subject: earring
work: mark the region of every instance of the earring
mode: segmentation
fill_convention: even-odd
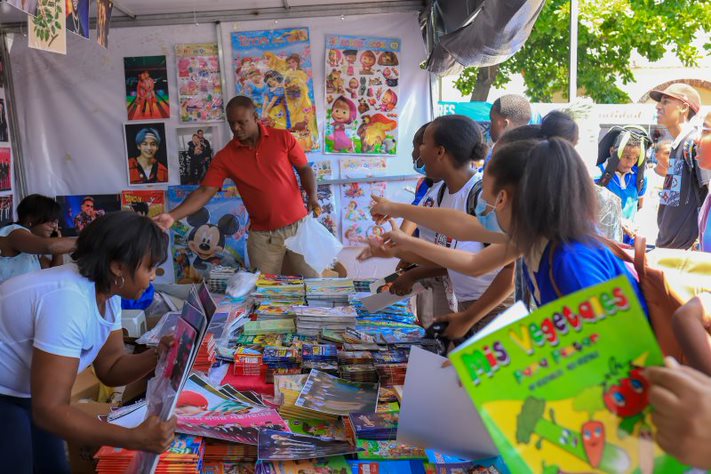
[[[114,283],[114,285],[118,287],[119,288],[123,288],[123,287],[125,283],[125,278],[121,275],[119,275],[119,277],[115,278]],[[120,282],[119,284],[118,280],[120,277]]]

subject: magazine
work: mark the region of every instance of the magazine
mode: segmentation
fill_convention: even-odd
[[[377,383],[364,383],[347,381],[317,370],[312,370],[296,402],[297,406],[328,414],[345,416],[352,412],[359,412],[370,413],[375,412],[377,407],[379,386]]]
[[[307,459],[356,453],[358,451],[353,445],[346,441],[338,441],[331,439],[297,434],[289,432],[265,429],[259,432],[259,460],[292,460]]]
[[[644,366],[663,365],[663,356],[633,289],[625,275],[608,282],[568,295],[502,327],[506,321],[497,321],[500,329],[475,336],[451,353],[450,358],[464,387],[475,405],[509,469],[514,473],[553,472],[597,472],[616,473],[649,472],[669,474],[688,471],[679,462],[662,452],[653,441],[651,409],[648,403],[649,384],[643,375]]]

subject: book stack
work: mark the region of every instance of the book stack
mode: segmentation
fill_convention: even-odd
[[[396,438],[398,425],[398,412],[390,412],[388,413],[351,413],[348,417],[357,438],[369,440],[393,440]]]
[[[338,359],[337,357],[338,351],[336,346],[331,344],[304,344],[302,348],[302,360],[303,358],[302,369],[302,373],[309,373],[312,368],[338,376]]]
[[[243,328],[243,335],[246,336],[262,335],[267,334],[281,334],[292,333],[296,330],[293,319],[272,319],[274,320],[258,321],[250,321],[245,324]]]
[[[193,366],[193,370],[207,373],[216,359],[216,341],[212,333],[208,332],[205,336],[195,358],[195,362]]]
[[[354,328],[348,328],[343,335],[344,342],[353,344],[370,343],[376,343],[376,338],[364,332],[358,330]]]
[[[349,327],[355,327],[357,314],[352,306],[341,306],[329,308],[322,307],[300,306],[294,306],[293,309],[297,316],[296,321],[297,334],[312,336],[318,336],[322,329],[328,329],[338,333],[342,333]]]
[[[380,364],[375,366],[380,384],[384,386],[390,387],[398,385],[404,385],[407,368],[407,363],[399,363],[395,364]]]
[[[263,365],[262,354],[256,350],[243,347],[240,347],[235,350],[232,370],[234,375],[244,375],[248,376],[255,375],[260,375],[266,372],[266,366]]]
[[[306,296],[310,305],[314,304],[321,306],[320,302],[325,302],[328,306],[348,304],[349,296],[353,295],[355,291],[352,280],[343,278],[314,278],[305,280],[306,290]]]
[[[225,293],[229,280],[235,275],[237,268],[223,266],[217,265],[210,270],[207,282],[210,291],[216,293]]]
[[[305,304],[305,292],[304,281],[301,276],[293,276],[266,274],[260,274],[256,284],[256,290],[252,294],[253,298],[258,302],[266,301],[290,303],[295,304]]]
[[[292,309],[292,303],[269,301],[262,301],[254,312],[258,320],[281,319],[294,318],[295,314]]]
[[[175,439],[169,449],[160,455],[155,473],[199,473],[205,448],[202,437],[183,434],[176,434]],[[93,457],[98,460],[97,473],[101,474],[126,473],[138,452],[121,448],[102,446]]]
[[[321,412],[314,410],[297,406],[296,403],[301,392],[295,390],[283,388],[281,391],[281,396],[283,401],[278,411],[281,416],[290,420],[309,420],[313,419],[331,422],[335,422],[338,418],[338,416]]]
[[[234,443],[212,439],[205,439],[205,451],[203,459],[206,467],[208,463],[254,463],[257,459],[257,446],[245,444]]]
[[[267,383],[273,383],[273,379],[274,375],[278,375],[297,374],[301,373],[301,353],[299,349],[295,347],[288,347],[268,346],[264,348],[262,355],[263,366],[266,366],[266,379]]]
[[[338,333],[332,330],[328,329],[322,329],[318,337],[320,342],[333,342],[338,344],[342,344],[344,342],[344,338],[342,333]]]

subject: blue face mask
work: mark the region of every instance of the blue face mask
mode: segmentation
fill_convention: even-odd
[[[414,171],[421,175],[426,176],[425,166],[423,163],[421,166],[417,166],[417,164],[422,162],[420,158],[419,158],[413,162],[413,167]]]
[[[481,224],[486,230],[497,233],[504,233],[504,232],[499,225],[495,207],[487,202],[481,195],[479,195],[476,208],[475,209],[475,214]],[[488,214],[484,215],[489,207],[493,209]]]

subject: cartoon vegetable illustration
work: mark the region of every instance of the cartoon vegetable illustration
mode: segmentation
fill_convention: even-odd
[[[603,422],[592,420],[583,424],[581,428],[583,446],[588,462],[592,467],[597,468],[601,463],[605,441],[605,428]]]
[[[534,434],[540,438],[535,445],[540,450],[544,440],[585,462],[590,462],[588,451],[596,458],[600,451],[600,458],[595,467],[604,472],[611,473],[625,472],[630,466],[630,460],[626,452],[618,446],[605,442],[604,437],[597,440],[601,447],[586,446],[581,434],[558,425],[555,420],[554,411],[549,409],[550,420],[544,419],[546,401],[529,396],[524,402],[517,419],[516,441],[520,444],[528,444]]]
[[[623,365],[617,363],[615,359],[610,358],[610,372],[605,381],[603,389],[603,400],[608,410],[623,419],[618,428],[628,434],[632,434],[636,425],[644,420],[644,411],[648,404],[648,398],[649,384],[642,374],[642,368],[630,364],[631,369],[625,371]]]

